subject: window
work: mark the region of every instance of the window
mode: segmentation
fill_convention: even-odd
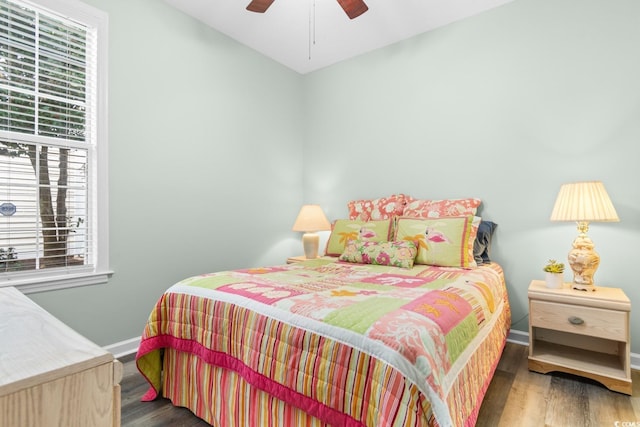
[[[78,2],[65,0],[41,0],[34,2],[15,0],[0,0],[0,286],[16,286],[27,292],[106,282],[110,274],[108,263],[108,226],[106,86],[107,17],[105,13]]]

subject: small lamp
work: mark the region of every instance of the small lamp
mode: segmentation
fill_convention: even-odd
[[[293,231],[304,232],[302,240],[306,259],[314,259],[318,257],[319,237],[315,232],[320,231],[330,230],[331,226],[324,213],[319,205],[303,205],[292,228]]]
[[[585,291],[596,291],[592,277],[600,264],[600,257],[594,250],[594,244],[588,236],[589,222],[618,222],[619,218],[602,182],[597,181],[579,182],[562,184],[551,215],[551,221],[576,221],[579,234],[574,241],[568,256],[569,263],[574,275],[572,288]]]

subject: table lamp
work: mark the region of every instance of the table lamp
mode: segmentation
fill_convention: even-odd
[[[292,228],[293,231],[304,232],[302,239],[305,257],[308,259],[314,259],[318,257],[319,237],[316,232],[330,230],[331,226],[324,213],[319,205],[303,205]]]
[[[562,184],[551,215],[551,221],[576,221],[579,234],[573,243],[568,256],[568,261],[574,276],[571,288],[584,291],[595,291],[593,277],[600,263],[600,257],[594,250],[594,244],[587,235],[590,222],[618,222],[619,218],[602,182],[594,181]]]

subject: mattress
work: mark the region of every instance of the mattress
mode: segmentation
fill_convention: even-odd
[[[469,269],[416,265],[411,269],[383,266],[345,263],[323,258],[294,264],[219,272],[187,278],[169,288],[157,301],[145,326],[135,363],[151,385],[143,400],[152,400],[161,395],[170,398],[175,405],[184,406],[213,425],[230,425],[449,426],[473,425],[504,346],[510,325],[510,312],[503,271],[495,262]]]

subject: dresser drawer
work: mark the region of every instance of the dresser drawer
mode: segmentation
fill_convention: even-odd
[[[628,312],[558,303],[544,301],[530,300],[530,318],[532,326],[537,327],[620,341],[628,341]]]

